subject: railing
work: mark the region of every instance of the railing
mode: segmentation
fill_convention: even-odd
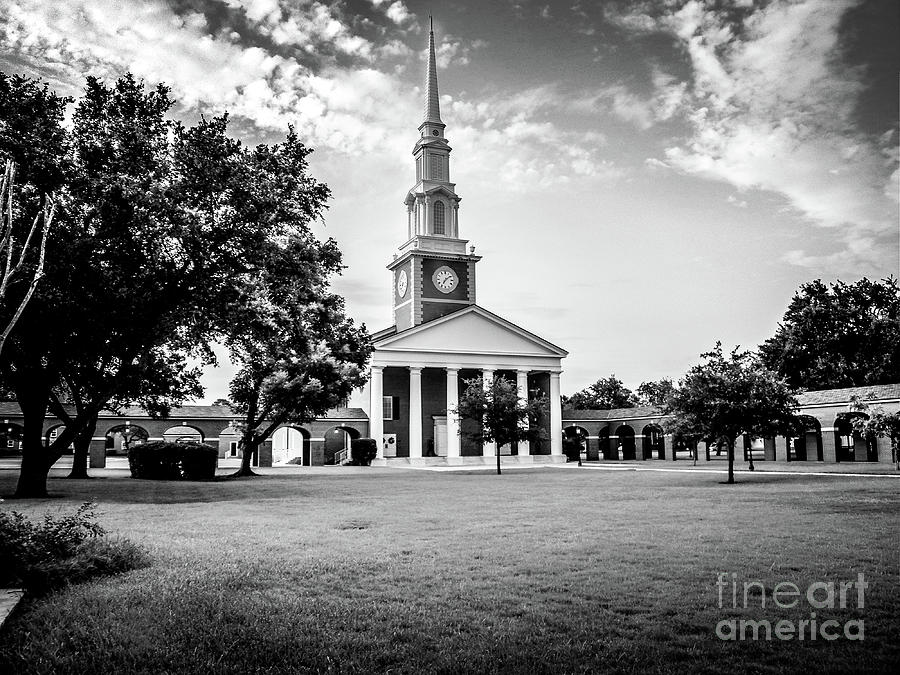
[[[348,450],[344,449],[336,453],[334,457],[334,463],[339,466],[343,464],[343,462],[347,460],[348,456]]]

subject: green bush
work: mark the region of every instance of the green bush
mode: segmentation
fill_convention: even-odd
[[[128,452],[129,465],[132,478],[160,480],[200,480],[214,478],[218,455],[218,450],[205,444],[168,442],[161,441],[148,443],[133,447]]]
[[[371,462],[377,455],[377,444],[376,439],[368,438],[351,439],[351,464],[358,466],[369,466]]]
[[[0,587],[23,587],[31,594],[38,595],[70,583],[75,583],[96,577],[115,574],[148,566],[149,559],[145,551],[134,543],[124,539],[111,540],[104,537],[105,531],[95,520],[94,505],[86,502],[74,514],[55,518],[47,514],[41,521],[33,522],[17,511],[0,513]]]

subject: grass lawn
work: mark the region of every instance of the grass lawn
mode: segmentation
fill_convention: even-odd
[[[38,515],[95,500],[105,528],[147,546],[155,562],[150,568],[77,586],[28,603],[12,616],[0,636],[0,672],[409,672],[848,672],[887,672],[899,663],[900,480],[792,475],[739,475],[737,486],[720,485],[721,476],[689,472],[665,473],[566,469],[508,470],[501,478],[488,472],[442,473],[350,468],[336,471],[293,470],[242,481],[176,484],[112,477],[81,481],[51,479],[50,490],[60,497],[41,501],[5,501],[0,507]],[[863,619],[865,640],[772,640],[721,641],[715,627],[722,619],[808,620],[813,611],[818,621]],[[813,609],[803,596],[795,609],[773,608],[771,593],[777,583],[789,580],[804,592],[815,581],[855,581],[861,572],[869,584],[862,609],[853,589],[845,609]],[[730,585],[719,608],[716,573],[737,574],[739,609],[733,609]],[[755,585],[743,610],[742,582],[763,581],[766,607]],[[0,494],[12,493],[16,472],[0,471]]]

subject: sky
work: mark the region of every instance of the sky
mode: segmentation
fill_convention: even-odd
[[[413,146],[422,117],[428,18],[433,13],[442,117],[451,147],[451,177],[461,198],[459,235],[478,248],[478,304],[570,351],[563,363],[562,391],[569,394],[613,373],[632,389],[644,381],[679,377],[717,342],[752,349],[772,335],[794,292],[803,282],[883,278],[900,270],[898,198],[898,13],[895,0],[661,0],[613,2],[350,0],[331,2],[296,0],[5,0],[0,9],[0,69],[46,80],[60,93],[77,96],[88,74],[112,80],[129,70],[149,85],[167,83],[179,103],[172,115],[188,122],[229,111],[232,135],[249,144],[279,142],[290,123],[312,149],[311,172],[330,186],[334,197],[317,233],[337,239],[348,267],[333,287],[346,298],[349,314],[374,332],[391,325],[391,275],[385,268],[406,235],[405,194],[414,184]],[[226,395],[231,372],[224,354],[222,366],[206,372],[207,401]]]

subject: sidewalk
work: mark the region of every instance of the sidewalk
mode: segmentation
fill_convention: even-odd
[[[734,473],[763,474],[776,474],[780,473],[793,474],[848,476],[876,476],[900,478],[900,473],[893,464],[857,462],[848,462],[829,464],[818,462],[781,462],[754,460],[755,470],[751,472],[747,461],[734,462]],[[706,473],[727,473],[727,460],[712,460],[708,461],[700,459],[695,467],[692,460],[668,461],[664,460],[624,461],[607,460],[587,462],[583,462],[581,468],[597,470],[668,471],[690,471]],[[560,465],[555,465],[559,468],[579,468],[575,461]]]
[[[15,608],[23,596],[23,591],[18,589],[0,589],[0,629],[3,626],[7,618]]]

